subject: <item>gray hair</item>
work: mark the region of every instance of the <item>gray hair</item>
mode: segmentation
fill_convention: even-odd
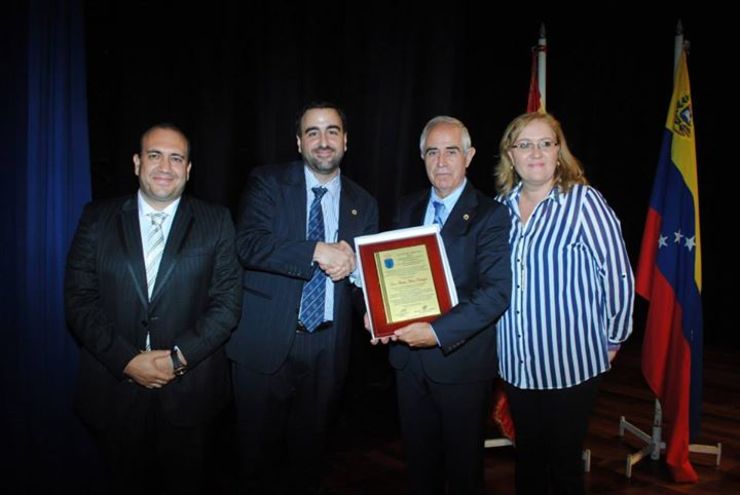
[[[424,149],[428,135],[435,126],[442,124],[449,124],[460,128],[462,133],[463,154],[465,153],[472,147],[472,142],[469,131],[461,121],[453,117],[442,115],[444,116],[437,116],[428,121],[423,130],[420,137],[419,145],[422,158],[424,158]]]

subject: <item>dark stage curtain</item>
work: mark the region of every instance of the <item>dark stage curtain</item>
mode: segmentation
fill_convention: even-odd
[[[3,423],[9,430],[2,443],[7,450],[2,457],[10,462],[9,479],[3,478],[3,485],[25,492],[44,491],[67,492],[80,490],[82,466],[95,472],[95,465],[88,463],[90,446],[72,408],[78,354],[77,345],[66,328],[62,302],[64,265],[69,244],[84,203],[91,198],[90,164],[87,121],[86,78],[83,19],[81,1],[34,0],[24,5],[12,5],[5,35],[12,44],[12,78],[4,92],[10,98],[8,126],[3,125],[3,152],[8,154],[8,174],[2,182],[3,213],[9,217],[3,224],[3,303],[8,305],[1,315],[9,332],[3,343]]]
[[[525,109],[529,79],[531,45],[535,45],[540,21],[546,22],[548,42],[547,108],[562,120],[571,149],[583,161],[587,175],[620,217],[631,258],[636,262],[672,86],[673,38],[678,13],[649,15],[618,6],[605,6],[587,22],[580,22],[558,5],[546,7],[498,6],[494,14],[473,0],[463,0],[440,10],[431,4],[398,1],[352,2],[332,0],[318,4],[282,1],[172,3],[137,0],[128,2],[94,1],[86,2],[93,196],[106,197],[130,193],[137,188],[131,161],[140,132],[156,121],[176,121],[193,137],[194,163],[189,189],[193,194],[235,208],[251,167],[295,159],[294,116],[303,101],[326,98],[344,106],[349,117],[349,148],[342,169],[378,198],[382,225],[387,226],[401,195],[428,185],[418,150],[419,134],[426,120],[441,113],[456,116],[467,124],[478,152],[467,174],[479,189],[494,193],[492,171],[497,159],[497,145],[506,124]],[[690,11],[683,19],[688,37],[693,41],[689,63],[696,121],[704,254],[706,333],[709,342],[739,342],[734,333],[727,332],[729,295],[722,285],[723,259],[732,258],[716,219],[722,215],[717,199],[731,193],[718,172],[720,113],[726,106],[726,75],[715,54],[726,46],[727,32],[716,17]],[[642,301],[638,302],[637,325],[644,321]]]

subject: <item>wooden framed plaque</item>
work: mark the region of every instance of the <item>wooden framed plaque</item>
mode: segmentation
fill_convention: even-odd
[[[389,336],[397,329],[414,322],[434,320],[457,304],[457,294],[443,243],[439,231],[439,226],[435,225],[402,229],[355,238],[355,246],[366,306],[371,325],[373,338]]]

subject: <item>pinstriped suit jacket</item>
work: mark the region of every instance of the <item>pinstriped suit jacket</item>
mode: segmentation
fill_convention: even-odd
[[[170,349],[176,344],[187,358],[189,372],[158,391],[162,413],[172,424],[185,426],[200,424],[219,411],[229,399],[230,387],[227,363],[223,346],[238,321],[241,302],[240,270],[235,251],[233,226],[228,210],[186,196],[180,201],[165,247],[151,301],[147,297],[147,289],[136,196],[90,203],[86,206],[74,237],[68,257],[65,276],[65,306],[69,327],[81,346],[79,378],[76,406],[83,419],[94,427],[103,428],[112,421],[125,416],[142,395],[153,393],[126,379],[123,373],[125,366],[144,347],[147,330],[151,333],[151,349]]]

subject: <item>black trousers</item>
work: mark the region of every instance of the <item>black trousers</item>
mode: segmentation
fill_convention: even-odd
[[[108,493],[155,493],[160,494],[203,493],[206,488],[205,465],[207,442],[210,429],[207,425],[195,427],[176,427],[162,417],[159,402],[159,391],[141,388],[139,400],[126,417],[119,420],[104,430],[94,432],[97,443],[103,454],[108,472]]]
[[[251,494],[274,493],[297,494],[318,492],[323,472],[327,424],[331,408],[335,402],[338,388],[334,350],[335,328],[311,334],[297,333],[286,362],[273,374],[258,373],[238,364],[233,366],[233,380],[237,412],[237,428],[241,463],[239,476],[242,492]]]
[[[433,382],[425,375],[422,364],[416,353],[412,353],[406,367],[396,372],[401,427],[412,494],[426,495],[445,494],[478,494],[483,492],[484,484],[483,470],[485,429],[490,400],[492,379],[466,383],[445,384]]]
[[[584,494],[582,451],[590,414],[601,378],[597,376],[573,387],[550,390],[530,390],[517,388],[507,383],[505,387],[516,432],[516,494],[521,495],[536,495]]]

